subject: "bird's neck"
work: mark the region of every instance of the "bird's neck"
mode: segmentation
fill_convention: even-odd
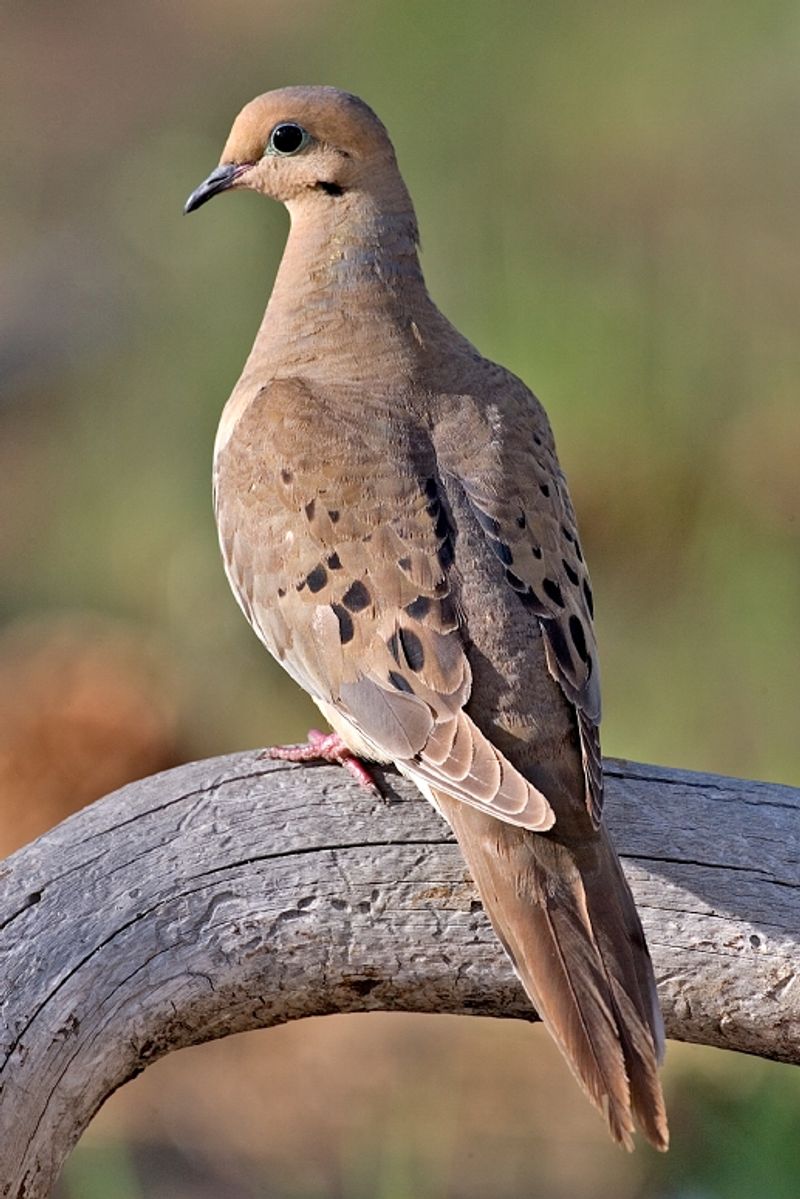
[[[330,198],[317,195],[290,205],[291,230],[267,309],[244,374],[300,374],[310,378],[324,371],[325,377],[356,383],[387,377],[387,362],[394,374],[412,372],[422,344],[420,324],[428,327],[444,321],[428,296],[418,259],[416,222],[410,201],[403,189],[391,202],[379,205],[370,197],[358,192]]]

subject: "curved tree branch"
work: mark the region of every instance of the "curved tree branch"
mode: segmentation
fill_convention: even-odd
[[[336,767],[297,768],[244,754],[194,764],[135,783],[77,814],[0,865],[0,1195],[31,1199],[47,1196],[65,1157],[99,1107],[116,1088],[168,1051],[228,1034],[322,1013],[376,1009],[531,1017],[530,1009],[478,903],[450,831],[410,785],[388,772],[385,801],[371,798]],[[651,946],[669,1036],[800,1063],[800,992],[796,986],[797,931],[800,926],[799,790],[607,760],[609,824],[625,863]]]

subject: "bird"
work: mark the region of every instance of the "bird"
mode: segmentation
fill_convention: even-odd
[[[659,1074],[665,1038],[651,961],[634,901],[602,819],[601,705],[592,593],[574,511],[544,407],[517,375],[484,357],[442,314],[428,293],[420,264],[417,219],[386,128],[364,100],[331,86],[298,86],[269,91],[248,103],[235,119],[218,165],[186,200],[187,214],[222,193],[248,189],[285,204],[291,228],[265,314],[242,372],[223,410],[214,446],[213,496],[222,556],[233,593],[260,641],[318,706],[333,732],[311,731],[309,746],[275,749],[275,756],[340,761],[369,784],[369,763],[394,764],[441,813],[457,839],[493,928],[530,1000],[616,1142],[630,1150],[636,1125],[655,1148],[667,1149],[669,1132]]]

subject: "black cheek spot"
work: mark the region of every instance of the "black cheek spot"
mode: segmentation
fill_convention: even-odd
[[[559,607],[565,607],[564,602],[560,587],[556,581],[549,578],[545,578],[542,583],[543,590],[549,599]]]
[[[330,196],[337,197],[343,195],[344,189],[338,184],[332,182],[320,180],[315,186]]]
[[[578,573],[568,560],[562,558],[562,564],[566,574],[570,581],[574,586],[578,586],[580,581]]]
[[[400,672],[390,671],[388,677],[390,683],[396,690],[413,694],[413,689],[410,683]]]
[[[584,597],[586,601],[590,616],[594,617],[594,605],[592,589],[589,584],[588,580],[584,580],[582,585]]]
[[[401,627],[399,634],[406,660],[413,671],[418,672],[423,668],[425,660],[423,645],[416,633]]]
[[[332,604],[331,607],[337,617],[339,626],[339,635],[341,644],[346,644],[352,640],[354,635],[354,627],[352,619],[349,613],[339,604]]]
[[[405,611],[413,620],[422,620],[428,615],[431,605],[431,601],[428,597],[420,596],[406,606]]]
[[[550,489],[549,485],[545,483],[541,483],[539,486],[541,492],[543,496],[548,497],[550,496]]]
[[[571,638],[579,656],[585,663],[588,659],[587,646],[583,626],[578,616],[573,614],[569,619],[569,626]]]
[[[341,568],[341,562],[338,553],[334,552],[326,558],[327,567],[332,570],[337,570]]]
[[[315,594],[322,590],[326,585],[328,577],[325,568],[320,564],[313,569],[308,575],[306,581],[311,592]]]
[[[361,611],[369,605],[371,601],[370,593],[366,586],[362,582],[357,580],[351,585],[343,596],[342,601],[346,608],[355,613]]]
[[[304,507],[305,514],[308,520],[311,521],[313,520],[315,512],[315,499],[312,498]]]

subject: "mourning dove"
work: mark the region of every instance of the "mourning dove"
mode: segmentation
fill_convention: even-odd
[[[635,1118],[654,1147],[666,1149],[668,1133],[658,1073],[663,1031],[649,954],[630,892],[601,820],[603,785],[598,730],[600,698],[591,591],[572,506],[544,408],[516,376],[485,358],[447,321],[429,297],[418,262],[416,217],[386,130],[365,102],[331,87],[292,87],[268,93],[250,102],[236,118],[219,165],[186,201],[187,213],[223,191],[248,188],[287,204],[292,227],[266,313],[247,362],[222,415],[214,450],[215,509],[227,575],[240,606],[265,647],[312,697],[335,732],[294,755],[395,764],[443,814],[458,839],[492,924],[536,1010],[618,1142],[630,1148]]]

